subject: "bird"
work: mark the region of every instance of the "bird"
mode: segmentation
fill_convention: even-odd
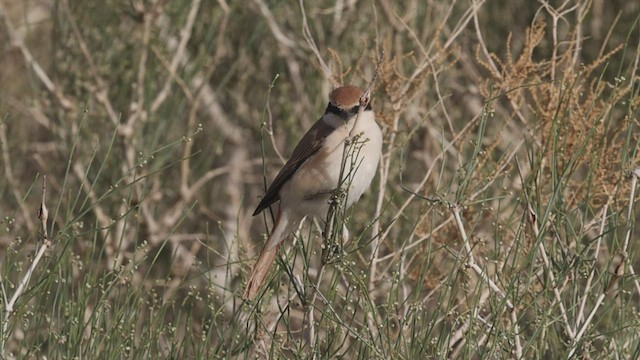
[[[253,215],[257,215],[279,200],[278,209],[274,226],[254,266],[244,293],[244,299],[253,299],[259,292],[274,261],[280,245],[288,236],[307,217],[317,217],[324,221],[329,210],[331,196],[338,187],[341,179],[348,178],[345,201],[347,208],[354,204],[369,187],[376,173],[382,150],[382,132],[376,121],[370,101],[363,103],[364,107],[361,112],[360,98],[365,94],[359,87],[351,85],[343,85],[330,92],[329,101],[324,114],[305,134],[294,149],[291,156],[276,176],[259,203]],[[358,149],[347,153],[347,160],[343,166],[343,155],[345,147],[345,140],[357,137]]]

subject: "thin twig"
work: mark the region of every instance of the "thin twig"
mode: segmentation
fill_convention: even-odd
[[[572,64],[575,68],[578,64],[578,62],[582,50],[583,32],[583,22],[585,18],[589,12],[591,1],[585,1],[579,8],[577,14],[577,23],[575,27],[576,31],[575,38],[575,45],[574,47]]]
[[[31,232],[34,230],[34,223],[31,219],[28,209],[24,201],[24,197],[20,190],[19,182],[14,176],[12,163],[10,154],[9,143],[7,137],[7,126],[5,122],[0,122],[0,145],[2,153],[2,158],[5,178],[9,188],[15,199],[15,200],[19,207],[28,230]]]
[[[171,62],[171,65],[169,70],[170,74],[167,78],[161,91],[156,97],[152,103],[150,109],[150,113],[154,114],[169,96],[173,77],[171,75],[176,73],[179,65],[184,64],[187,58],[186,48],[192,34],[194,25],[200,8],[201,0],[193,0],[185,23],[183,27],[180,31],[180,39]]]
[[[80,49],[88,65],[90,72],[94,79],[95,86],[90,86],[93,94],[100,104],[102,104],[107,112],[112,123],[116,126],[119,122],[119,116],[112,103],[109,98],[109,87],[106,82],[102,77],[96,65],[90,50],[86,44],[75,19],[69,7],[68,0],[62,1],[62,8],[66,14],[73,33]]]
[[[321,261],[320,267],[316,274],[315,285],[312,290],[312,295],[311,300],[306,302],[307,312],[307,319],[309,339],[309,344],[310,348],[314,355],[313,356],[314,360],[316,357],[316,353],[315,349],[316,345],[315,322],[314,316],[315,304],[320,288],[321,283],[324,273],[325,268],[325,264]]]
[[[611,276],[608,284],[602,293],[598,297],[590,313],[573,339],[567,358],[571,358],[575,353],[577,347],[599,308],[602,304],[606,296],[610,294],[619,280],[624,276],[624,269],[627,265],[628,261],[626,261],[629,242],[633,228],[634,221],[633,214],[633,210],[635,198],[635,193],[640,172],[640,168],[637,168],[631,172],[631,187],[627,216],[628,221],[627,226],[627,231],[623,247],[621,250],[621,259]]]
[[[31,67],[35,74],[37,79],[41,82],[46,89],[56,100],[62,108],[68,111],[74,111],[76,108],[75,103],[65,96],[60,89],[51,79],[46,72],[32,54],[25,44],[22,38],[15,29],[13,25],[6,14],[6,11],[2,3],[0,3],[0,17],[3,21],[10,41],[13,45],[19,49],[26,64]]]
[[[604,206],[600,222],[600,229],[598,233],[594,252],[593,257],[594,261],[594,265],[590,273],[586,283],[584,287],[584,291],[580,305],[575,323],[575,326],[578,327],[581,323],[584,313],[588,297],[591,295],[591,284],[595,275],[596,271],[596,267],[595,265],[600,253],[600,249],[602,240],[604,233],[609,204],[610,199],[608,199]]]
[[[499,79],[502,79],[502,75],[498,69],[492,57],[489,52],[484,40],[480,27],[478,17],[478,10],[481,5],[480,1],[474,0],[473,3],[474,10],[473,14],[474,26],[479,44],[485,58],[491,68],[493,75]]]
[[[451,141],[447,142],[446,146],[442,150],[433,160],[430,166],[421,180],[414,188],[415,190],[409,191],[410,195],[398,209],[392,218],[397,218],[401,216],[405,210],[415,199],[419,198],[418,194],[419,190],[423,188],[438,164],[438,161],[442,160],[447,152],[452,152],[455,150],[454,145],[463,139],[463,137],[467,132],[475,127],[480,117],[475,117],[465,125],[463,129],[458,132]],[[445,227],[449,222],[453,220],[453,217],[451,216],[440,224],[427,235],[420,238],[402,249],[394,251],[378,259],[380,261],[387,260],[393,258],[399,254],[399,252],[406,251],[431,238],[432,234]],[[379,238],[386,239],[392,228],[388,227]],[[379,201],[378,207],[382,207],[382,201]]]
[[[573,6],[565,10],[562,9],[571,1],[569,0],[565,0],[558,8],[554,8],[545,0],[539,0],[552,18],[552,35],[553,43],[551,61],[551,81],[555,80],[558,55],[557,54],[559,46],[558,37],[558,21],[561,19],[566,21],[565,16],[579,7],[579,3],[577,3]]]
[[[288,37],[280,27],[275,19],[275,18],[268,5],[262,0],[253,0],[258,6],[261,13],[265,19],[269,28],[270,28],[271,32],[278,43],[285,47],[293,49],[297,46],[296,42]]]
[[[526,190],[525,182],[523,177],[521,167],[516,157],[516,162],[523,188],[525,191],[527,211],[526,218],[532,229],[536,240],[538,243],[540,257],[542,258],[544,268],[551,282],[551,287],[555,297],[555,300],[558,304],[565,328],[565,330],[570,338],[573,339],[575,335],[575,331],[571,326],[568,317],[567,312],[562,301],[557,281],[549,260],[544,242],[540,237],[540,231],[537,214],[529,202],[529,196]]]
[[[129,105],[130,115],[128,121],[127,120],[128,127],[132,128],[134,123],[139,119],[146,117],[145,103],[146,83],[145,84],[147,71],[151,34],[151,28],[153,21],[155,12],[145,10],[143,5],[141,5],[141,11],[143,15],[143,31],[140,58],[138,64],[137,74],[135,86],[135,91],[132,92],[132,98]]]
[[[623,247],[622,250],[624,255],[626,256],[628,252],[628,249],[631,236],[633,230],[633,226],[635,218],[633,215],[633,207],[635,199],[635,194],[638,181],[638,178],[640,178],[640,168],[637,168],[631,172],[631,190],[629,196],[629,202],[627,214],[627,218],[628,224]]]
[[[48,214],[48,210],[46,206],[46,175],[43,176],[42,196],[38,216],[41,224],[42,238],[42,242],[35,255],[27,271],[23,277],[19,282],[17,287],[13,295],[4,308],[4,317],[2,325],[2,340],[9,336],[8,332],[9,319],[15,310],[14,306],[25,290],[37,266],[44,254],[52,245],[51,239],[50,241],[47,228]],[[1,354],[5,354],[4,342],[2,344]]]
[[[514,307],[512,303],[507,297],[505,293],[500,289],[476,263],[468,237],[460,216],[461,206],[459,205],[451,205],[450,209],[453,215],[462,238],[466,254],[466,263],[465,265],[475,271],[478,276],[486,283],[487,283],[492,290],[505,300],[506,304],[510,311],[514,311]]]
[[[469,240],[460,215],[461,206],[457,204],[449,207],[453,215],[459,231],[462,238],[466,254],[466,266],[474,270],[479,277],[497,294],[503,299],[510,312],[511,321],[514,329],[515,345],[515,354],[518,359],[522,358],[522,349],[519,332],[519,327],[517,321],[516,309],[505,293],[498,287],[478,265],[475,260]]]
[[[322,57],[309,28],[308,21],[305,8],[304,7],[304,0],[299,0],[299,4],[302,17],[302,28],[303,36],[308,45],[310,49],[314,54],[326,78],[334,84],[332,85],[338,85],[337,80],[329,67],[325,62]]]

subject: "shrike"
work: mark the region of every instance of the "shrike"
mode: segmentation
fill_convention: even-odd
[[[346,85],[333,90],[329,95],[329,103],[324,114],[306,133],[295,148],[291,156],[275,178],[253,214],[255,216],[274,203],[280,201],[274,227],[254,267],[244,295],[248,299],[254,298],[259,291],[277,254],[280,244],[300,223],[307,216],[317,216],[324,220],[329,209],[329,201],[342,176],[348,186],[346,193],[346,207],[355,203],[370,185],[375,174],[381,154],[382,142],[382,133],[375,120],[374,113],[370,104],[358,114],[363,91],[356,86]],[[359,134],[355,150],[348,153],[343,166],[343,154],[345,147],[345,139]]]

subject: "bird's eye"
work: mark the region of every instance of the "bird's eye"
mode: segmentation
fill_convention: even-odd
[[[353,114],[357,114],[359,110],[359,105],[357,105],[353,107],[348,111]]]

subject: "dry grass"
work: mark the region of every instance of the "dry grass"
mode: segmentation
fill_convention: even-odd
[[[640,95],[640,7],[632,1],[572,0],[557,4],[546,1],[396,2],[247,2],[92,1],[44,0],[27,2],[0,0],[0,61],[1,223],[3,318],[2,351],[5,358],[229,358],[636,358],[640,342],[638,260],[635,249]],[[320,228],[309,222],[283,249],[267,291],[255,304],[240,300],[249,271],[272,217],[250,217],[258,198],[306,129],[321,115],[330,88],[343,82],[366,86],[383,54],[372,101],[386,138],[379,174],[371,190],[345,217],[352,236],[342,255],[322,265]],[[42,176],[46,174],[49,250],[36,212],[42,201]]]

